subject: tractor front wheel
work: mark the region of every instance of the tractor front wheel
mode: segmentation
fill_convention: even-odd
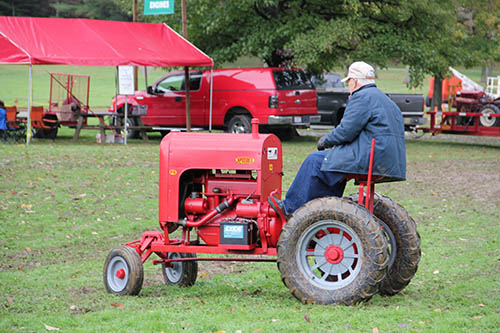
[[[133,248],[126,246],[120,246],[120,247],[113,249],[108,255],[105,262],[103,276],[104,274],[104,283],[107,291],[112,294],[129,295],[137,295],[142,288],[143,280],[143,267],[141,259],[137,253]]]
[[[162,271],[165,283],[165,284],[170,285],[176,285],[182,287],[186,287],[194,285],[197,277],[198,268],[198,264],[196,260],[190,261],[182,261],[172,262],[168,267],[166,264],[162,264]],[[191,253],[168,253],[168,259],[191,258],[196,258],[196,255]]]
[[[353,305],[361,301],[367,300],[377,293],[380,282],[384,279],[389,256],[386,241],[377,221],[368,211],[349,201],[334,197],[314,199],[297,210],[283,228],[278,243],[278,265],[283,281],[295,297],[305,303]]]

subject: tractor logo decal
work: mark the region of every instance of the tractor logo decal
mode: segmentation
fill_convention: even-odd
[[[177,170],[174,169],[170,169],[169,172],[170,175],[175,176],[177,174]]]
[[[252,157],[243,156],[241,157],[236,157],[235,160],[238,164],[250,164],[254,162],[256,160]]]

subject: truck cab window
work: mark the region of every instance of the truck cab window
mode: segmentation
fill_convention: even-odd
[[[184,75],[173,75],[167,77],[159,83],[158,84],[156,88],[156,92],[161,93],[183,90],[182,89],[184,79]]]
[[[195,91],[200,89],[200,85],[202,73],[201,72],[198,72],[194,73],[190,73],[190,79],[189,77],[190,83],[190,89],[191,91]],[[181,90],[185,90],[184,79],[181,86]]]
[[[185,91],[185,85],[184,74],[177,74],[169,76],[164,79],[157,85],[156,90],[157,93],[162,93],[176,91]],[[200,85],[202,73],[200,71],[195,73],[190,73],[190,90],[194,91],[200,89]]]

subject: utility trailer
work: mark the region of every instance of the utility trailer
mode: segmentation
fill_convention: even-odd
[[[434,110],[426,112],[430,117],[430,128],[419,127],[418,129],[434,135],[439,133],[465,135],[500,137],[500,76],[496,77],[489,77],[487,86],[485,90],[480,86],[465,76],[454,69],[450,68],[455,76],[460,79],[458,84],[448,86],[448,102],[446,111],[438,111],[436,106]],[[474,90],[462,90],[463,87],[474,88]]]

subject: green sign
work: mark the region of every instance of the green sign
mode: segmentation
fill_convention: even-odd
[[[150,15],[169,14],[173,14],[174,12],[174,0],[145,0],[144,7],[144,15]]]

